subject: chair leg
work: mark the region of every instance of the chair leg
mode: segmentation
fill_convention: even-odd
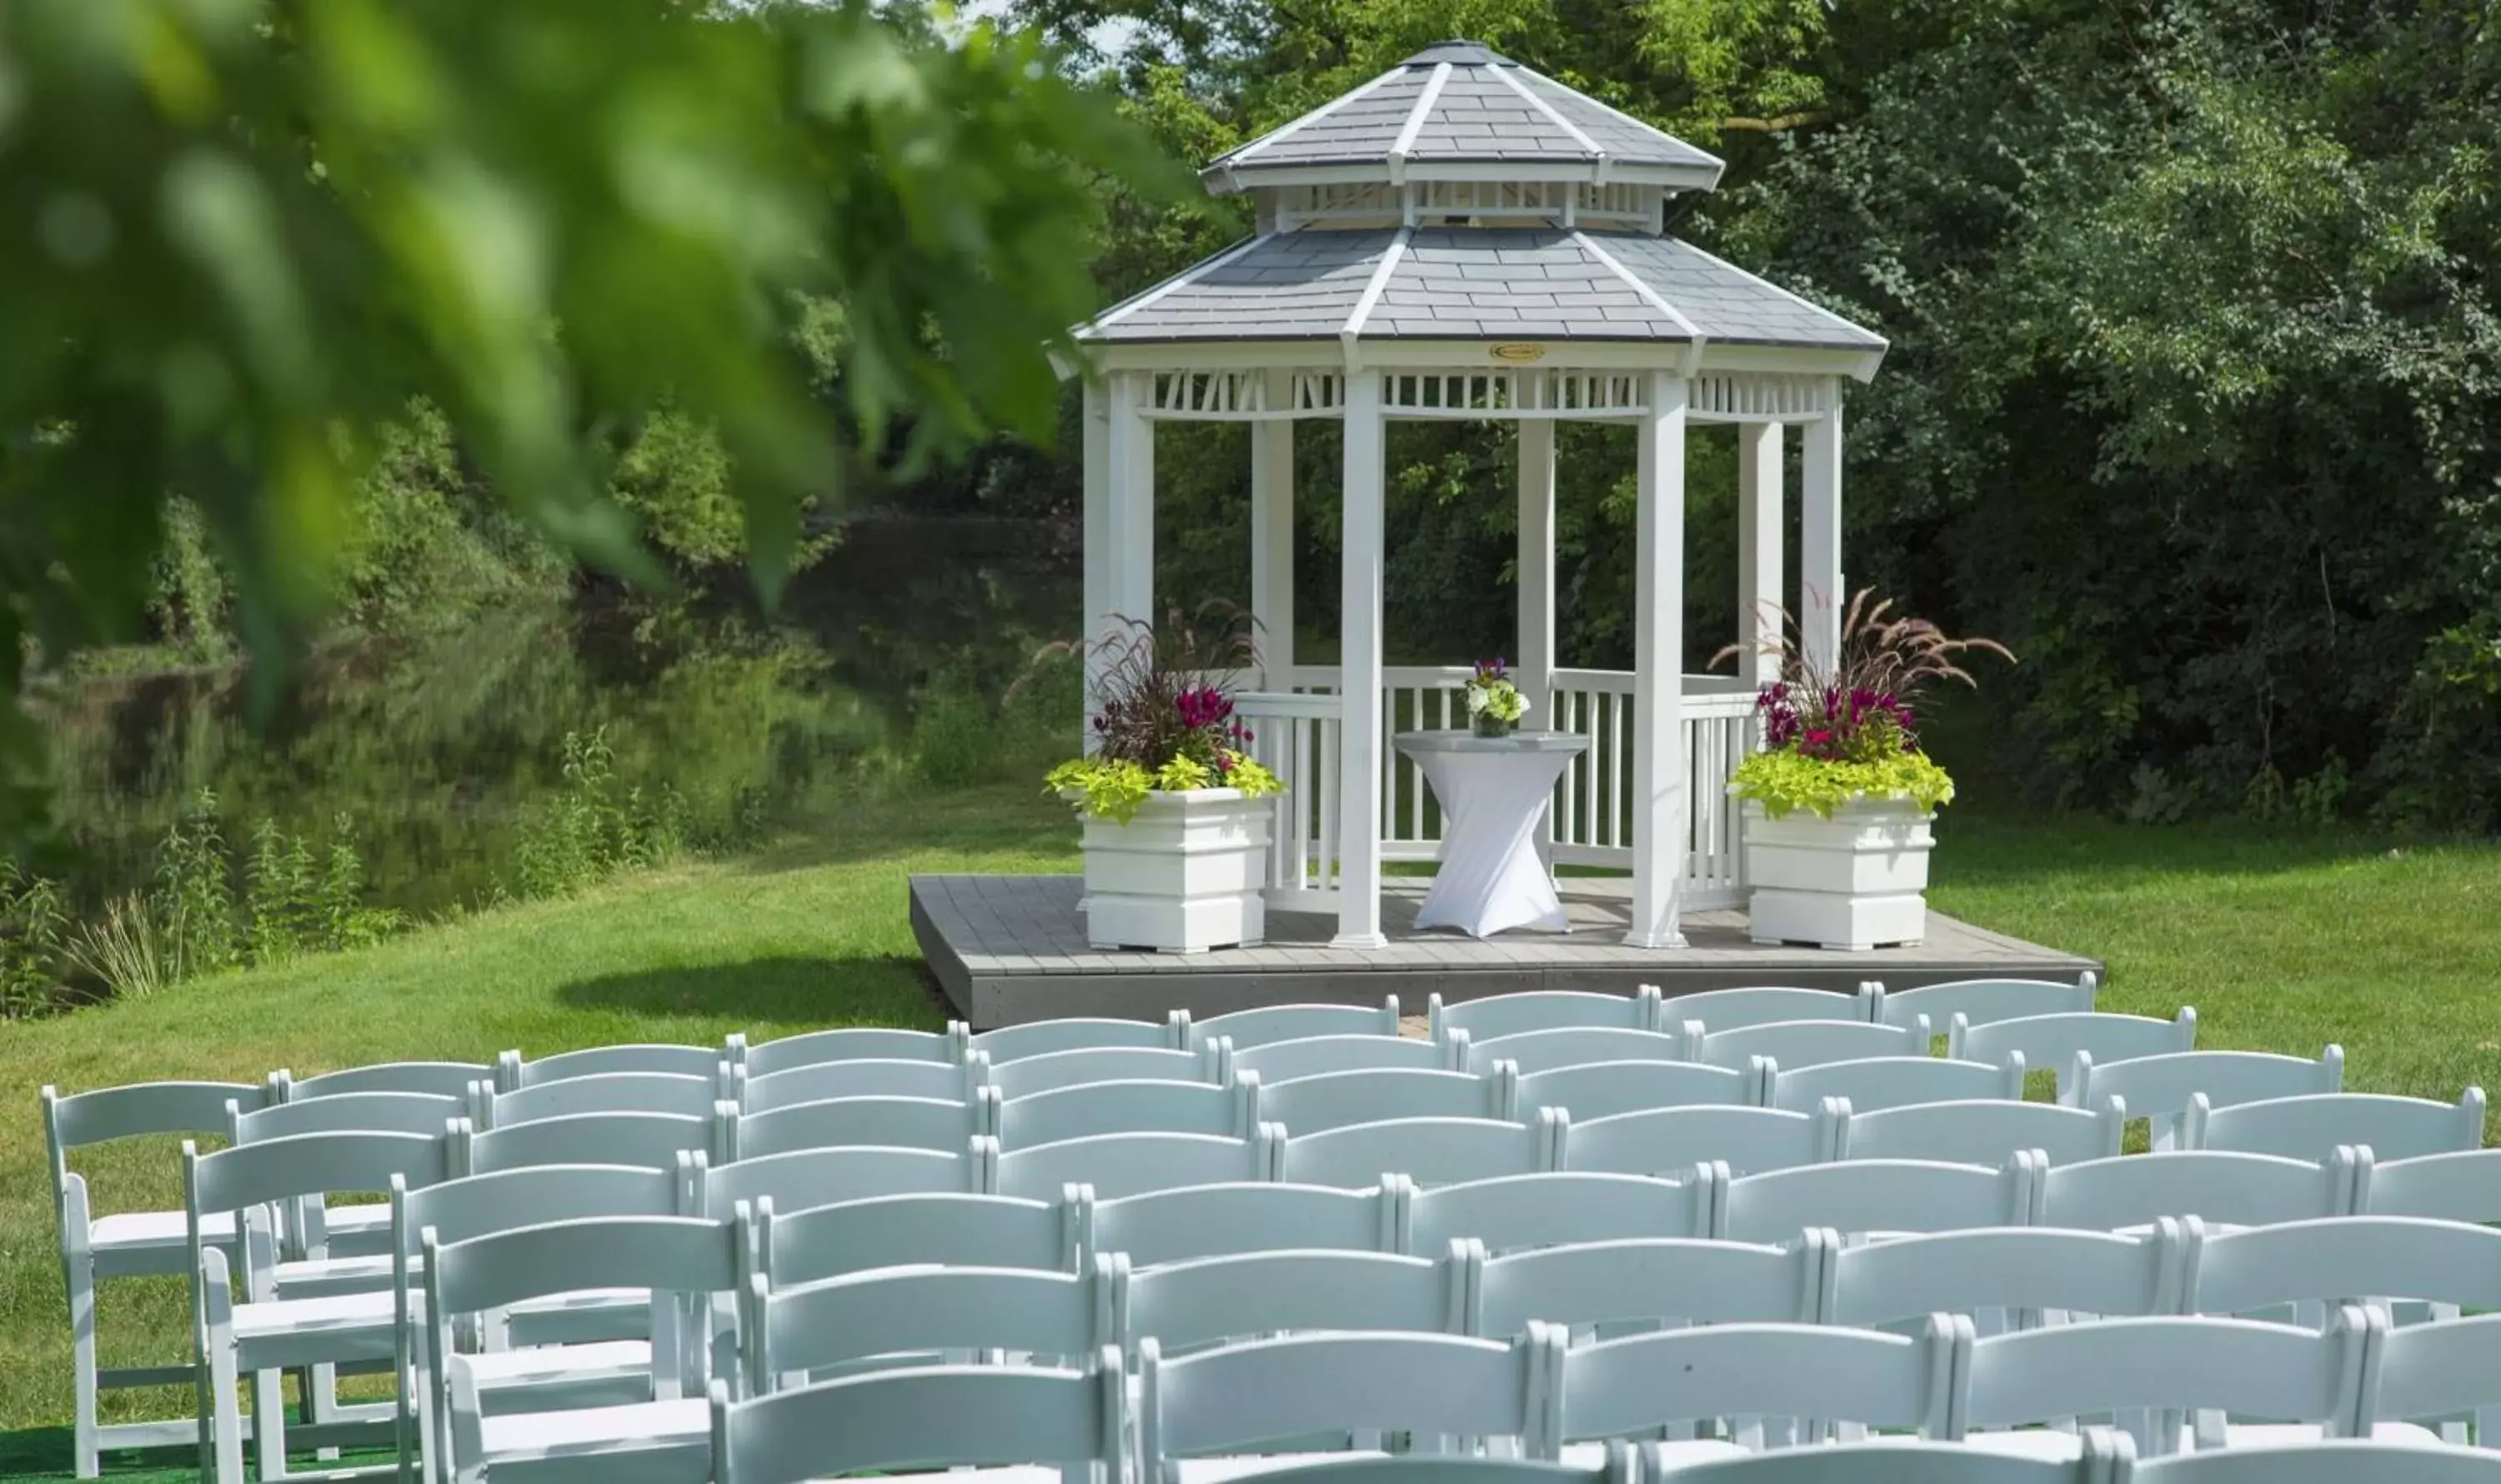
[[[77,1478],[91,1479],[100,1476],[99,1411],[100,1377],[96,1331],[95,1291],[92,1259],[82,1254],[71,1259],[68,1268],[68,1298],[73,1344],[75,1400],[74,1423],[74,1466]]]
[[[237,1360],[230,1324],[221,1322],[213,1305],[207,1349],[201,1367],[209,1382],[201,1412],[204,1432],[213,1441],[214,1452],[210,1464],[215,1484],[245,1484],[246,1478]]]
[[[336,1420],[342,1410],[337,1389],[337,1366],[325,1363],[315,1366],[299,1382],[304,1400],[304,1412],[309,1422],[324,1423]],[[320,1449],[317,1457],[325,1462],[334,1462],[341,1456],[338,1447]]]
[[[260,1367],[252,1372],[254,1437],[260,1481],[273,1481],[286,1476],[286,1424],[283,1371]]]

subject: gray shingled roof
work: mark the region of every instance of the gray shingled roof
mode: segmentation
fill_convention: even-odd
[[[1714,343],[1881,351],[1884,339],[1680,241],[1638,234],[1534,229],[1417,229],[1361,325],[1360,338],[1686,341],[1695,329]],[[1351,318],[1397,232],[1307,230],[1256,239],[1116,307],[1079,331],[1081,339],[1101,344],[1336,338]]]
[[[1623,165],[1667,167],[1709,177],[1695,182],[1707,187],[1721,164],[1716,157],[1473,43],[1451,42],[1426,49],[1378,79],[1215,160],[1206,169],[1211,177],[1254,181],[1261,173],[1375,162],[1386,173],[1392,151],[1427,91],[1433,94],[1406,155],[1409,164],[1552,162],[1583,169],[1603,158]],[[1431,91],[1429,79],[1443,63],[1451,68],[1440,88]]]

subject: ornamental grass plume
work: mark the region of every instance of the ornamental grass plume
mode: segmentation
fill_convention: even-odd
[[[1045,780],[1049,792],[1079,792],[1084,812],[1125,823],[1151,793],[1231,788],[1255,796],[1281,792],[1282,784],[1248,753],[1256,736],[1236,713],[1231,688],[1238,673],[1258,665],[1254,620],[1234,605],[1212,599],[1189,616],[1171,609],[1161,626],[1126,617],[1116,621],[1112,632],[1090,646],[1067,640],[1045,648],[1036,664],[1072,653],[1107,656],[1093,729],[1096,752],[1054,767]]]

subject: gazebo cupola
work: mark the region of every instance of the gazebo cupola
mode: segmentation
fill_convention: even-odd
[[[1556,862],[1629,866],[1634,879],[1627,943],[1680,948],[1682,911],[1738,902],[1744,886],[1735,817],[1723,782],[1751,744],[1752,670],[1735,680],[1682,675],[1685,427],[1693,422],[1740,422],[1740,606],[1727,636],[1751,646],[1775,633],[1783,606],[1796,613],[1810,649],[1826,656],[1838,645],[1843,383],[1872,377],[1886,348],[1880,337],[1664,232],[1670,197],[1717,184],[1717,158],[1472,42],[1445,42],[1207,165],[1208,188],[1254,200],[1256,234],[1111,309],[1077,331],[1094,358],[1086,389],[1084,582],[1089,616],[1152,614],[1154,425],[1167,420],[1251,422],[1251,604],[1267,649],[1267,672],[1242,706],[1263,720],[1258,751],[1288,782],[1272,851],[1271,907],[1336,912],[1339,946],[1380,946],[1383,860],[1433,858],[1435,818],[1419,777],[1387,748],[1392,729],[1451,724],[1466,665],[1384,670],[1384,423],[1390,419],[1514,420],[1518,425],[1517,676],[1544,725],[1593,737],[1555,793],[1547,827]],[[1636,430],[1638,482],[1633,672],[1556,668],[1552,424],[1561,418],[1630,423]],[[1305,418],[1344,422],[1340,663],[1294,662],[1292,423]],[[1784,604],[1783,427],[1801,424],[1802,504],[1797,593]]]

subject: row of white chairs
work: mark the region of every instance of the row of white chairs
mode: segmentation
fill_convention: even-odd
[[[1491,1258],[1464,1243],[1441,1260],[1285,1251],[1137,1270],[1114,1255],[1079,1270],[895,1266],[783,1289],[748,1274],[724,1329],[738,1370],[711,1377],[731,1394],[769,1395],[785,1380],[932,1350],[1071,1358],[1117,1373],[1121,1344],[1137,1359],[1138,1448],[1150,1459],[1233,1453],[1284,1438],[1377,1432],[1504,1438],[1534,1454],[1686,1424],[1733,1422],[1734,1437],[1678,1450],[1680,1465],[1847,1428],[1908,1430],[2022,1455],[2074,1456],[2072,1433],[2006,1430],[2116,1413],[2153,1450],[2280,1438],[2280,1426],[2238,1427],[2236,1414],[2329,1435],[2372,1435],[2383,1424],[2442,1423],[2501,1402],[2501,1315],[2393,1328],[2381,1308],[2342,1304],[2326,1327],[2175,1315],[2184,1283],[2232,1305],[2344,1295],[2348,1282],[2377,1279],[2481,1299],[2494,1294],[2493,1231],[2462,1225],[2353,1223],[2213,1237],[2170,1223],[2149,1238],[1979,1231],[1854,1249],[1822,1232],[1787,1246],[1634,1241]],[[739,1271],[745,1219],[594,1218],[426,1244],[426,1324],[447,1356],[454,1320],[584,1278],[715,1298]],[[451,1357],[429,1394],[436,1478],[465,1481],[616,1453],[637,1459],[636,1474],[702,1478],[705,1425],[681,1389],[595,1414],[527,1410],[549,1372],[520,1379],[509,1359],[491,1373],[519,1403],[490,1412],[479,1380],[487,1359]],[[1980,1334],[1968,1316],[1932,1315],[1917,1334],[1817,1324],[1840,1292],[1864,1291],[1867,1321],[1918,1317],[1902,1291],[1924,1268],[1929,1292],[2032,1307],[2063,1306],[2130,1316]],[[1706,1320],[1708,1326],[1569,1343],[1571,1331],[1619,1319]],[[2376,1270],[2324,1271],[2357,1250],[2389,1248]],[[2191,1278],[2210,1240],[2222,1280]],[[1070,1462],[1067,1455],[1038,1452],[984,1462]],[[673,1352],[702,1377],[707,1347]],[[568,1277],[560,1255],[593,1253]]]

